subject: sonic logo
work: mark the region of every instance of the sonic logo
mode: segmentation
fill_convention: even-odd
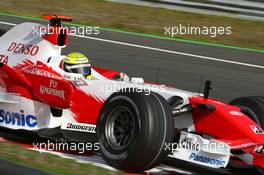
[[[36,117],[33,115],[26,115],[23,110],[20,110],[20,112],[14,112],[6,111],[2,109],[0,111],[0,122],[1,124],[14,125],[26,127],[25,126],[32,128],[36,126],[37,126],[37,124]]]

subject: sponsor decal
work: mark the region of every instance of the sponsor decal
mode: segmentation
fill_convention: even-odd
[[[243,116],[244,114],[238,111],[231,111],[229,112],[231,115],[238,116]]]
[[[78,131],[83,132],[96,133],[96,125],[87,124],[79,123],[67,123],[67,124],[65,127],[63,124],[61,128],[67,130]]]
[[[56,79],[62,79],[62,77],[58,75],[52,73],[45,70],[40,69],[35,67],[34,67],[32,68],[31,68],[23,70],[25,73],[33,74],[36,75],[43,76]]]
[[[172,146],[172,154],[169,155],[169,157],[175,158],[189,162],[209,167],[216,168],[226,167],[229,161],[230,155],[230,148],[226,143],[215,140],[209,140],[201,137],[201,136],[194,134],[181,131],[181,135],[176,149]]]
[[[73,83],[73,84],[78,87],[79,86],[87,86],[88,85],[86,81],[84,80],[75,80],[71,82]]]
[[[7,51],[16,53],[17,54],[21,54],[34,56],[37,55],[37,54],[39,50],[39,46],[34,46],[30,44],[26,44],[20,43],[12,42],[8,49],[7,50]]]
[[[193,139],[186,137],[184,139],[180,141],[180,146],[181,150],[182,148],[184,149],[196,151],[200,151],[201,145],[199,143],[195,143],[194,144]]]
[[[200,155],[195,153],[191,153],[190,157],[188,158],[191,160],[193,160],[199,162],[208,164],[213,165],[222,166],[226,164],[226,162],[224,160],[220,159],[212,158],[204,156],[200,156]]]
[[[264,133],[262,129],[259,127],[255,125],[250,125],[250,127],[253,131],[255,134],[263,134]]]
[[[8,56],[4,55],[0,55],[0,63],[7,64],[8,62]]]
[[[65,100],[65,96],[64,95],[65,91],[63,90],[59,90],[51,88],[41,85],[40,88],[40,93],[43,95],[47,94],[49,95],[56,96],[64,100]]]
[[[264,145],[259,145],[261,146],[256,146],[254,150],[254,153],[257,154],[263,155],[264,153]]]
[[[32,128],[36,126],[37,124],[36,117],[33,115],[26,115],[23,110],[20,110],[20,112],[14,112],[6,111],[2,109],[0,111],[0,123],[2,124],[13,125],[20,126],[24,126]]]
[[[64,97],[65,92],[64,90],[60,90],[56,89],[58,84],[57,81],[51,80],[50,79],[50,83],[49,87],[48,87],[41,85],[40,86],[40,94],[44,95],[46,94],[58,97],[64,100],[65,100],[65,95]]]

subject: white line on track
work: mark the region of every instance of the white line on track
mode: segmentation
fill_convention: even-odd
[[[92,37],[84,36],[73,35],[75,36],[82,37],[80,38],[85,38],[93,40],[102,41],[116,44],[128,46],[134,47],[151,50],[163,52],[180,55],[187,56],[194,58],[206,59],[207,60],[215,61],[227,63],[240,65],[244,66],[257,68],[264,69],[264,66],[252,64],[241,62],[226,60],[210,57],[198,55],[182,52],[175,51],[163,49],[146,46],[134,44],[117,41],[105,39]]]
[[[212,57],[204,56],[193,54],[182,52],[170,50],[157,48],[153,47],[146,46],[134,44],[123,42],[112,40],[99,38],[86,36],[76,35],[72,35],[78,37],[83,38],[100,41],[117,44],[122,45],[139,48],[151,50],[168,53],[180,55],[186,56],[190,57],[194,59],[195,58],[208,60],[220,62],[226,63],[233,64],[250,67],[264,69],[264,66],[253,64],[228,60],[221,59]],[[14,26],[17,24],[6,22],[0,21],[0,24]]]
[[[7,22],[0,21],[0,25],[1,24],[7,25],[14,26],[17,24]]]

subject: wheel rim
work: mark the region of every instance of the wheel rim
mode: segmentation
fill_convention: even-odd
[[[106,122],[105,128],[105,132],[106,138],[111,147],[116,150],[120,150],[125,149],[129,145],[133,138],[135,131],[135,121],[132,113],[131,110],[126,107],[122,106],[123,107],[118,107],[113,110],[110,114]]]

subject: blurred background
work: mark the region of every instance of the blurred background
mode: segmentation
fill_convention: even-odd
[[[82,26],[93,26],[100,27],[100,34],[96,36],[80,37],[70,36],[69,47],[63,50],[63,55],[75,51],[86,54],[91,60],[93,65],[125,72],[130,76],[143,77],[147,81],[161,83],[187,90],[197,92],[202,89],[202,82],[206,79],[213,80],[213,87],[212,96],[228,102],[235,97],[251,95],[263,95],[264,80],[263,82],[264,66],[263,62],[264,54],[264,0],[110,0],[23,0],[0,0],[0,28],[9,29],[15,25],[27,21],[48,23],[40,19],[42,14],[50,14],[65,15],[73,17],[73,22],[65,25]],[[36,140],[35,136],[4,132],[0,130],[0,159],[11,160],[11,162],[0,162],[1,174],[37,174],[85,175],[104,174],[123,174],[122,172],[112,171],[111,167],[107,166],[99,156],[91,154],[87,155],[69,155],[64,153],[53,155],[34,151],[24,148],[32,148],[32,141]],[[166,34],[165,28],[174,27],[181,25],[185,26],[206,27],[231,27],[232,34],[225,34],[212,37],[208,34],[199,35],[195,34],[184,34],[172,36]],[[164,174],[186,174],[181,169],[158,167],[155,171]],[[41,171],[36,172],[28,167],[32,167]],[[23,166],[21,167],[13,164],[14,162]]]
[[[44,0],[25,0],[21,1],[11,0],[1,0],[0,5],[0,11],[19,15],[23,15],[37,17],[44,13],[55,13],[61,15],[65,15],[72,16],[75,23],[83,24],[135,32],[164,36],[165,26],[176,26],[180,24],[194,26],[232,26],[232,36],[228,35],[223,35],[218,37],[212,38],[208,35],[180,35],[176,38],[181,38],[229,45],[249,48],[260,49],[264,49],[264,43],[261,39],[264,35],[264,3],[260,0],[114,0],[110,1],[96,0],[66,0],[62,1]]]

